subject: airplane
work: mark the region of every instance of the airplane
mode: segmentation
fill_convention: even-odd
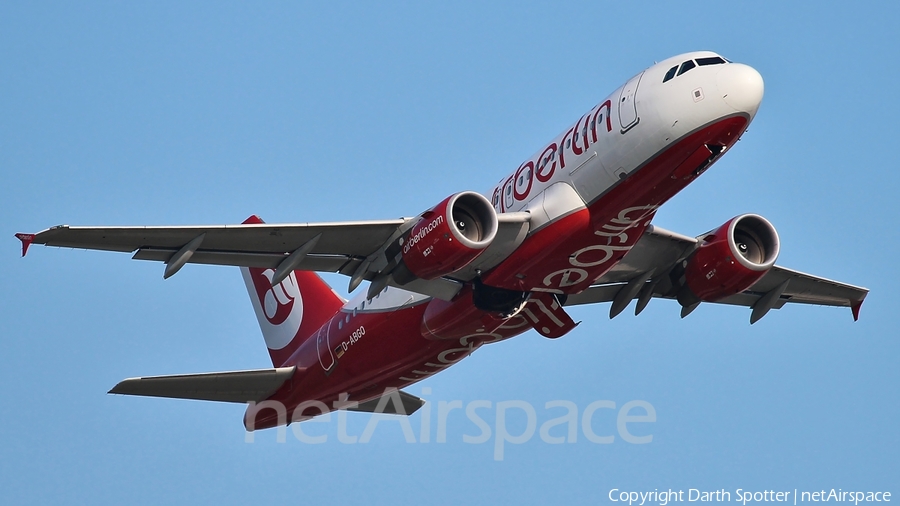
[[[736,144],[756,114],[764,94],[764,81],[756,69],[704,50],[671,57],[635,75],[484,194],[471,191],[456,192],[416,217],[389,220],[322,223],[267,224],[255,216],[235,225],[154,227],[54,227],[35,234],[18,234],[24,257],[30,244],[135,253],[133,259],[165,262],[164,279],[174,275],[187,263],[239,266],[274,367],[267,369],[131,378],[119,382],[109,393],[247,403],[243,424],[248,431],[285,425],[337,409],[409,415],[425,402],[401,390],[452,366],[485,344],[500,342],[533,329],[547,338],[560,338],[577,325],[565,310],[569,306],[609,302],[612,319],[636,299],[635,314],[640,314],[652,298],[673,299],[680,305],[682,319],[704,301],[750,307],[750,324],[788,303],[850,307],[855,321],[868,290],[777,266],[780,238],[768,219],[746,213],[694,238],[651,225],[657,208],[701,175]],[[368,280],[368,289],[348,302],[338,295],[315,272],[335,272],[349,276],[349,293]]]

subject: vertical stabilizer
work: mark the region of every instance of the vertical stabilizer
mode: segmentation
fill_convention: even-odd
[[[241,271],[266,344],[274,365],[279,368],[297,349],[308,338],[339,311],[345,302],[316,274],[308,271],[295,270],[279,283],[271,285],[276,269],[248,268],[242,266]],[[252,216],[243,223],[263,223],[259,218]]]

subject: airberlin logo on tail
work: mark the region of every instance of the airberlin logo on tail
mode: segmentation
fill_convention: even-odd
[[[297,279],[293,272],[280,283],[272,286],[271,281],[274,276],[274,269],[265,269],[251,268],[242,270],[250,292],[252,300],[268,349],[282,349],[292,341],[299,329],[302,321],[303,311],[303,303]]]
[[[253,276],[254,284],[261,302],[265,316],[269,323],[276,326],[284,323],[291,314],[295,304],[300,297],[300,293],[297,284],[296,276],[293,272],[279,284],[272,286],[271,282],[274,275],[274,270],[267,269]],[[302,307],[302,298],[299,303]]]

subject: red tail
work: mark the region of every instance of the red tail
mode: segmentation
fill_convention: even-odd
[[[273,286],[271,282],[275,269],[250,268],[242,267],[241,271],[262,332],[273,363],[277,367],[284,365],[286,361],[298,348],[304,342],[339,311],[345,302],[314,272],[296,270],[281,282]],[[258,217],[252,216],[243,223],[263,223]]]

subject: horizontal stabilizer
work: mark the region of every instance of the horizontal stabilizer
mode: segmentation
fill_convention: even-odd
[[[391,414],[411,415],[425,404],[425,400],[399,390],[392,392],[375,399],[360,403],[355,407],[345,409],[350,411]]]
[[[118,394],[202,400],[242,403],[264,400],[273,394],[294,374],[296,367],[281,367],[283,368],[207,373],[129,378],[118,383],[109,393]]]

